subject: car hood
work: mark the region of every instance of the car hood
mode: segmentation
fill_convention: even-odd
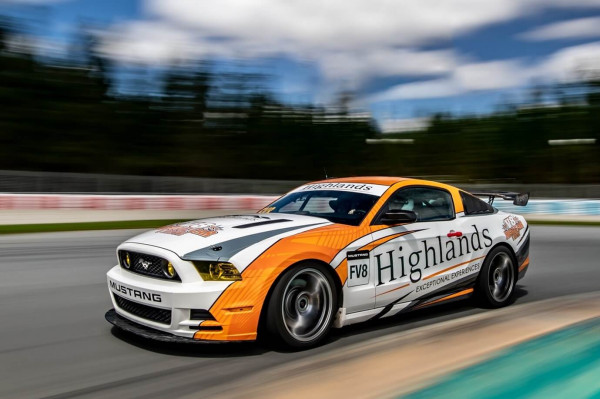
[[[315,227],[319,227],[332,223],[325,219],[309,216],[289,214],[250,214],[246,215],[236,215],[201,219],[174,224],[146,232],[127,240],[124,244],[133,243],[149,245],[166,249],[175,253],[184,260],[218,260],[225,261],[243,249],[260,242],[276,236],[285,237]]]

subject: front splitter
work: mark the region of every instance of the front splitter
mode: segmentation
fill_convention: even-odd
[[[116,327],[122,330],[144,338],[156,341],[171,343],[198,344],[219,344],[237,342],[249,342],[247,341],[227,341],[205,340],[199,340],[191,338],[177,336],[172,334],[141,325],[125,318],[117,313],[114,308],[105,313],[105,319]]]

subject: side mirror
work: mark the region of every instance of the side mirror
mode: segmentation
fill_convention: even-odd
[[[404,223],[411,223],[416,222],[417,216],[415,212],[406,210],[398,210],[396,211],[389,211],[383,214],[380,219],[380,223],[383,224],[390,225]]]

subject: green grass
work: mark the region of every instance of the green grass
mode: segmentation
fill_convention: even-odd
[[[74,231],[95,230],[128,229],[145,229],[154,228],[174,223],[185,221],[178,219],[176,220],[145,220],[123,221],[90,222],[74,223],[61,223],[37,224],[0,225],[0,234],[15,234],[26,233],[49,232]]]
[[[184,221],[179,219],[171,220],[144,220],[122,221],[89,222],[75,223],[26,224],[8,225],[0,225],[0,234],[14,234],[27,233],[50,232],[73,231],[98,230],[127,229],[149,229]],[[545,220],[541,221],[530,221],[529,224],[536,225],[582,226],[600,226],[600,221],[552,221]]]

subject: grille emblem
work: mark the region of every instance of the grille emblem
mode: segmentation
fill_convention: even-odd
[[[149,261],[147,261],[142,258],[140,258],[137,263],[146,271],[151,264],[151,262]]]

